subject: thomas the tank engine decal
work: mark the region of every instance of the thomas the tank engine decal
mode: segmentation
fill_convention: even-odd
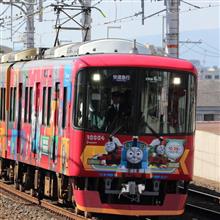
[[[163,139],[162,137],[153,139],[149,144],[138,140],[138,137],[134,136],[132,140],[126,141],[122,144],[118,137],[111,137],[107,143],[103,146],[88,145],[86,146],[81,158],[84,165],[85,170],[92,171],[109,171],[118,173],[119,172],[145,173],[158,174],[174,173],[181,167],[181,163],[185,165],[184,157],[185,159],[189,151],[186,149],[184,149],[185,140],[179,139]]]
[[[134,136],[133,141],[126,142],[124,145],[121,157],[121,167],[124,167],[128,169],[147,169],[148,165],[148,150],[146,144],[142,142],[138,141],[138,138]]]

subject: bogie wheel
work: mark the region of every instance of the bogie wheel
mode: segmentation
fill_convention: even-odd
[[[75,207],[75,213],[78,215],[82,215],[83,214],[83,210],[82,212],[79,208],[78,209],[76,205]]]
[[[14,187],[17,191],[19,188],[19,183],[18,182],[14,182]]]
[[[36,190],[32,188],[30,190],[30,195],[34,197],[36,196]]]
[[[81,212],[80,211],[77,207],[76,205],[75,208],[75,212],[77,215]]]
[[[23,184],[19,184],[19,191],[24,192],[25,190],[25,186],[24,188]]]
[[[85,211],[84,213],[84,217],[87,218],[91,218],[92,216],[93,215],[89,212]]]

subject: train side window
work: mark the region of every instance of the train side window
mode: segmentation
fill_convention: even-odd
[[[50,124],[51,109],[51,97],[52,93],[50,92],[52,92],[52,88],[50,87],[48,87],[48,91],[47,102],[47,126],[51,125]]]
[[[66,117],[67,111],[66,113],[67,109],[67,87],[64,87],[63,94],[63,102],[62,117],[62,128],[65,128],[66,126]]]
[[[13,107],[14,105],[13,114],[13,121],[15,121],[15,117],[16,105],[16,99],[17,101],[16,95],[17,89],[15,86],[14,90],[14,94]]]
[[[16,103],[16,87],[13,88],[12,86],[10,89],[10,106],[9,117],[9,121],[15,121],[15,117]]]
[[[13,109],[13,89],[11,86],[10,91],[10,108],[9,117],[9,121],[12,121]]]
[[[55,83],[55,115],[54,120],[55,120],[54,122],[55,126],[58,126],[59,120],[59,108],[60,92],[60,83],[56,82],[58,83]]]
[[[12,121],[15,121],[15,117],[16,105],[16,87],[14,87],[13,90],[13,100],[12,107],[13,105],[12,110]]]
[[[3,102],[2,100],[3,105],[1,106],[3,107],[2,110],[2,120],[5,121],[5,103],[6,99],[5,101],[6,95],[6,90],[7,89],[3,88],[3,100],[2,98]]]
[[[29,90],[29,106],[28,111],[29,109],[28,116],[28,122],[31,123],[31,116],[32,112],[33,98],[33,87],[30,87]]]
[[[1,113],[2,103],[1,92],[2,94],[1,89],[1,87],[0,90],[0,122],[1,120]]]
[[[45,117],[46,103],[46,87],[43,87],[43,95],[42,93],[43,97],[41,98],[43,98],[42,109],[42,125],[45,125]]]
[[[25,99],[24,114],[24,122],[27,122],[28,110],[28,87],[25,87]]]

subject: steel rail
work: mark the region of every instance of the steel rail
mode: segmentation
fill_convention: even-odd
[[[7,192],[14,195],[27,201],[38,205],[41,207],[46,209],[60,216],[66,217],[67,219],[76,220],[89,220],[89,219],[82,216],[77,215],[74,213],[64,209],[58,206],[52,204],[44,200],[41,200],[39,205],[39,201],[37,198],[33,197],[27,193],[21,192],[17,190],[13,187],[6,184],[1,181],[0,182],[0,189],[2,189]]]
[[[206,212],[209,213],[213,214],[218,215],[220,216],[220,212],[213,210],[207,208],[192,204],[192,203],[187,202],[186,205],[186,206],[197,209],[197,210],[201,210]]]
[[[191,189],[188,189],[189,193],[193,193],[207,197],[208,197],[217,201],[218,201],[219,205],[220,203],[220,196],[218,196],[211,194],[203,192],[198,190],[193,189],[189,188]]]

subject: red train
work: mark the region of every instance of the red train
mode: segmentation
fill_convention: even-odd
[[[77,212],[81,209],[86,216],[90,213],[107,213],[119,215],[142,216],[160,216],[181,215],[184,211],[184,207],[187,196],[187,187],[193,175],[196,88],[197,76],[196,70],[192,64],[185,60],[163,57],[137,54],[128,52],[145,52],[145,48],[138,44],[133,47],[130,41],[115,39],[108,39],[63,47],[63,54],[59,54],[62,48],[57,48],[45,52],[45,58],[36,57],[29,60],[30,56],[26,52],[8,54],[2,57],[2,62],[0,66],[0,176],[14,181],[15,186],[23,190],[29,190],[40,198],[50,197],[61,202],[74,204]],[[185,187],[181,191],[178,187],[180,183]]]

